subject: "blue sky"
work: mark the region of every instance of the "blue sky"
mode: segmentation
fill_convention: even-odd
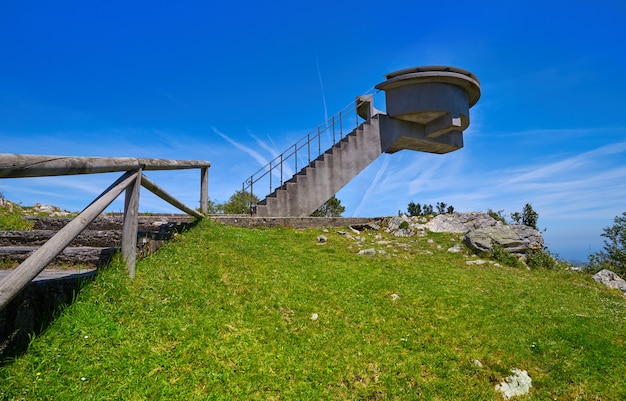
[[[626,210],[626,5],[623,1],[455,1],[263,2],[61,1],[22,1],[0,2],[0,153],[148,157],[210,161],[210,198],[224,202],[250,174],[358,96],[384,80],[384,74],[404,68],[425,65],[451,65],[472,71],[481,80],[482,98],[471,111],[471,125],[464,135],[465,148],[442,156],[408,151],[382,156],[336,195],[347,208],[345,216],[395,215],[410,202],[434,204],[442,200],[460,211],[504,210],[507,215],[529,203],[536,209],[548,248],[563,257],[583,259],[602,247],[602,228],[612,225],[614,217]],[[21,204],[48,203],[70,210],[81,210],[117,177],[115,173],[101,175],[0,180],[0,194]],[[191,206],[198,206],[198,171],[154,172],[147,175]],[[142,190],[140,209],[153,212],[172,211],[171,207]],[[121,210],[120,201],[111,208]]]

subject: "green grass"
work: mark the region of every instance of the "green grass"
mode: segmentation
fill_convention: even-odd
[[[14,204],[8,201],[5,205],[0,204],[0,230],[29,230],[33,228],[32,222],[28,221],[25,217],[25,213],[23,209],[18,205]]]
[[[242,229],[205,221],[152,256],[138,262],[136,279],[130,280],[119,262],[100,274],[97,280],[83,289],[73,304],[63,310],[49,328],[32,342],[26,354],[0,366],[0,399],[51,400],[55,399],[138,400],[151,399],[214,400],[331,400],[502,400],[493,387],[515,368],[526,370],[533,380],[532,392],[521,400],[626,400],[626,302],[622,296],[601,287],[584,274],[540,269],[531,271],[490,265],[468,266],[464,255],[445,251],[459,239],[442,233],[407,239],[389,237],[374,239],[375,233],[366,234],[362,246],[330,229],[327,243],[319,245],[316,239],[322,229]],[[387,251],[371,257],[356,255],[360,247]],[[373,242],[387,240],[389,245]]]

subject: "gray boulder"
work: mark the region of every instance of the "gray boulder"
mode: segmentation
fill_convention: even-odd
[[[620,277],[615,273],[607,269],[603,269],[591,277],[596,281],[603,284],[610,288],[617,289],[626,293],[626,281]]]
[[[480,212],[456,213],[454,213],[437,215],[429,222],[424,225],[429,230],[433,232],[464,233],[463,234],[473,230],[487,227],[491,227],[503,224],[486,213]]]
[[[523,254],[530,250],[538,249],[542,249],[544,244],[543,239],[540,232],[528,226],[522,225],[495,225],[495,226],[476,229],[469,232],[463,238],[464,243],[470,248],[476,252],[492,252],[494,243],[501,245],[504,249],[511,253]]]

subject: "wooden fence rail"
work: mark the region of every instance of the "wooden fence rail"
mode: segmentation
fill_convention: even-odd
[[[122,234],[122,256],[131,277],[135,275],[138,218],[139,188],[143,186],[175,207],[200,219],[208,212],[208,170],[210,163],[205,161],[166,160],[160,159],[126,158],[76,157],[9,154],[0,154],[0,178],[34,177],[100,173],[125,171],[126,172],[78,215],[4,278],[0,283],[0,311],[13,299],[77,236],[125,190],[124,215]],[[155,183],[143,175],[143,170],[175,170],[196,168],[201,169],[200,190],[200,212],[188,207],[161,188]]]

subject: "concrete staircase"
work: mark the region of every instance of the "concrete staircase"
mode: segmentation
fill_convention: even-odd
[[[335,194],[360,172],[382,154],[380,136],[378,115],[361,124],[304,168],[256,205],[255,216],[262,217],[285,216],[307,217]]]
[[[322,125],[288,149],[250,177],[242,186],[242,193],[249,191],[251,201],[254,188],[262,188],[261,179],[268,179],[271,193],[256,205],[244,204],[242,210],[249,211],[259,217],[302,217],[309,216],[383,153],[393,153],[404,150],[443,154],[463,148],[463,131],[470,125],[469,110],[480,98],[480,85],[478,79],[470,72],[459,68],[444,66],[429,66],[405,69],[386,75],[387,80],[374,87],[385,92],[386,113],[373,107],[375,93],[368,92],[364,95],[357,97],[355,102]],[[296,165],[301,154],[307,154],[307,166],[283,183],[283,166],[289,158]],[[321,140],[323,131],[332,132],[332,146],[322,154]],[[343,137],[343,127],[349,122],[344,118],[355,114],[356,128]],[[335,132],[338,124],[341,139],[335,144]],[[280,185],[276,187],[272,186],[272,177],[279,177]],[[317,148],[319,156],[311,155],[312,148]]]

